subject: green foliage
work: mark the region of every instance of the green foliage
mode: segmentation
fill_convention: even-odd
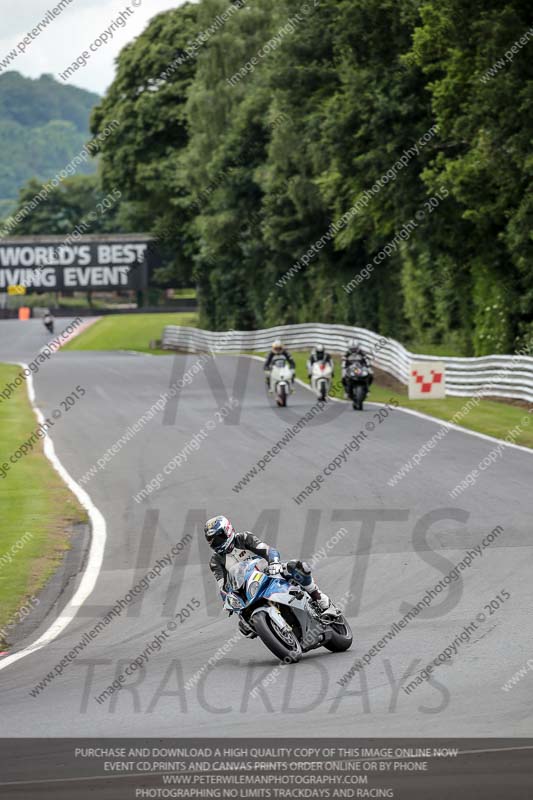
[[[191,248],[188,224],[192,215],[189,209],[189,188],[185,183],[179,164],[180,155],[188,143],[188,124],[185,112],[186,95],[196,69],[195,59],[187,57],[185,49],[196,33],[196,6],[186,3],[177,9],[155,16],[141,35],[123,49],[119,57],[116,77],[107,95],[93,111],[92,130],[95,135],[115,119],[121,122],[120,135],[106,139],[100,146],[104,191],[120,190],[132,204],[131,212],[139,229],[158,236],[161,253],[170,263],[179,284],[182,276],[190,276],[192,265]]]
[[[100,187],[100,181],[97,175],[68,177],[52,190],[29,215],[22,214],[14,232],[18,235],[61,235],[101,233],[130,232],[135,231],[135,218],[128,203],[120,203],[120,194],[106,194]],[[20,190],[18,203],[14,211],[14,215],[26,208],[39,193],[43,186],[33,178]]]
[[[59,170],[63,169],[82,148],[89,137],[88,127],[90,110],[98,99],[97,95],[75,87],[60,85],[51,75],[44,75],[36,80],[25,78],[16,72],[7,72],[0,76],[0,216],[11,210],[20,187],[32,177],[41,183],[53,177]],[[87,162],[79,168],[80,174],[94,172],[94,164]]]
[[[527,43],[508,59],[504,56],[529,28],[528,4],[521,0],[329,0],[307,4],[308,14],[288,0],[237,5],[222,25],[212,24],[228,10],[228,0],[202,0],[156,16],[141,36],[121,52],[116,80],[92,117],[94,135],[113,119],[122,121],[121,137],[111,137],[102,144],[102,171],[105,189],[119,187],[142,228],[159,236],[172,258],[165,277],[196,281],[203,326],[245,328],[312,320],[362,324],[399,339],[449,346],[466,354],[508,351],[531,339],[533,319],[531,153],[532,63]],[[349,294],[342,288],[369,264],[371,274]],[[192,57],[184,51],[192,41],[201,42]],[[357,203],[349,221],[338,222]],[[397,164],[416,145],[406,164]],[[399,234],[414,219],[408,235]]]

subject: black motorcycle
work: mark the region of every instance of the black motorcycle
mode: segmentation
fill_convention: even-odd
[[[363,361],[358,360],[347,364],[344,383],[346,391],[352,403],[354,410],[362,411],[364,401],[367,397],[372,379],[372,369]]]
[[[45,327],[49,332],[51,334],[55,333],[54,332],[54,322],[53,318],[49,318],[51,319],[44,319],[43,323]]]

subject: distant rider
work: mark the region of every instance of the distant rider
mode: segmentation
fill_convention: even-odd
[[[44,317],[43,319],[43,323],[44,325],[50,333],[53,333],[54,327],[54,319],[50,312],[47,312]]]
[[[269,575],[279,575],[286,579],[292,579],[300,585],[318,605],[325,619],[329,616],[336,616],[338,611],[327,595],[319,590],[313,581],[309,564],[298,560],[281,563],[278,550],[261,541],[250,532],[236,532],[229,520],[223,516],[216,516],[207,521],[204,528],[206,540],[214,552],[209,565],[217,581],[223,602],[230,590],[227,584],[229,570],[233,565],[258,555],[269,563],[263,571]],[[244,620],[240,619],[239,626],[242,633],[247,636],[254,635],[252,629]]]
[[[370,364],[367,356],[357,340],[353,339],[349,341],[347,350],[342,357],[342,381],[345,391],[347,391],[346,378],[346,374],[348,366],[357,361],[370,370]],[[373,382],[373,376],[370,371],[368,379],[368,387],[370,388]]]
[[[267,385],[270,385],[270,370],[273,359],[279,356],[284,356],[288,362],[293,371],[296,369],[295,362],[289,351],[285,349],[281,340],[278,339],[273,342],[270,353],[268,355],[265,361],[264,367],[265,375],[265,381]],[[293,375],[292,383],[294,383],[294,377]]]
[[[322,363],[329,364],[332,369],[332,378],[333,376],[334,364],[331,355],[327,352],[322,344],[317,344],[311,352],[310,356],[307,362],[307,366],[308,378],[311,379],[312,373],[312,368],[315,363]]]

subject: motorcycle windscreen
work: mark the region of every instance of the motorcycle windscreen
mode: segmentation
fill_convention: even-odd
[[[266,565],[266,559],[258,558],[256,559],[247,559],[236,564],[230,568],[228,573],[230,584],[234,591],[241,589],[244,585],[251,565],[253,564],[257,570],[262,571]]]
[[[368,370],[362,361],[358,360],[349,362],[347,369],[348,375],[356,375],[356,376],[368,374]]]

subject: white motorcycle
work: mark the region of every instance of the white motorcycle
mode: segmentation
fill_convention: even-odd
[[[321,361],[315,361],[311,367],[311,387],[317,394],[319,401],[324,402],[326,401],[331,387],[333,374],[333,367],[329,362]]]
[[[270,392],[276,395],[276,401],[279,407],[285,407],[287,403],[287,397],[292,391],[294,372],[285,356],[281,355],[275,357],[271,363],[270,368],[269,388]]]

